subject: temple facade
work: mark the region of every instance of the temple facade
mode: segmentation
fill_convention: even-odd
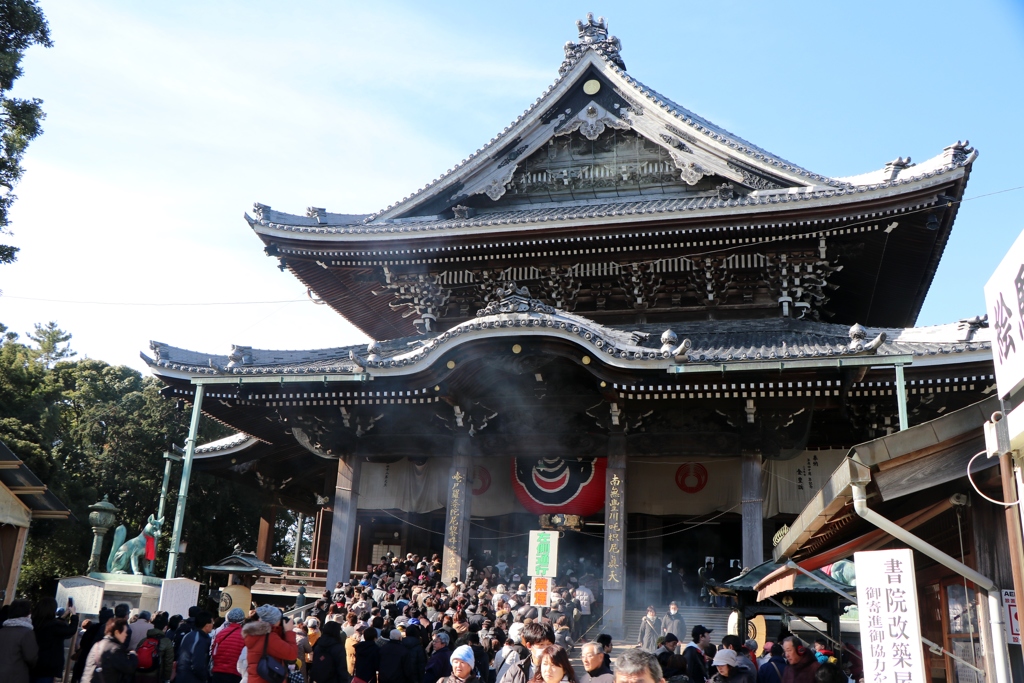
[[[495,138],[425,187],[375,214],[359,215],[311,207],[301,216],[257,204],[246,219],[268,254],[326,304],[378,342],[306,351],[262,350],[240,345],[215,355],[153,342],[145,359],[172,397],[201,402],[203,414],[238,429],[238,435],[197,449],[195,466],[253,485],[266,500],[260,551],[266,560],[275,506],[317,516],[314,564],[328,569],[329,586],[388,551],[442,553],[444,576],[463,576],[468,560],[525,562],[525,532],[543,526],[563,530],[560,554],[595,579],[607,631],[620,637],[626,605],[663,604],[697,590],[695,571],[711,557],[722,579],[731,567],[753,567],[772,555],[773,541],[820,490],[853,445],[885,436],[979,401],[995,388],[989,331],[982,317],[923,329],[914,326],[951,231],[977,151],[958,141],[920,164],[901,157],[863,175],[841,178],[819,175],[767,152],[676,104],[627,73],[620,44],[600,18],[580,21],[553,84]]]

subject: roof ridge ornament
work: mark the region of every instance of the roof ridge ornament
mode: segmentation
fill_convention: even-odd
[[[503,313],[523,313],[534,312],[555,315],[558,311],[553,307],[545,304],[539,300],[530,298],[529,290],[525,287],[517,287],[515,281],[507,281],[496,290],[495,294],[497,298],[489,303],[486,307],[477,311],[477,317],[483,317]]]
[[[585,21],[577,20],[578,38],[579,42],[575,43],[569,41],[564,45],[565,59],[559,69],[559,75],[565,75],[585,55],[588,50],[594,50],[619,68],[625,71],[626,67],[620,56],[621,42],[614,36],[608,34],[608,21],[603,17],[599,17],[595,22],[593,13],[588,13]]]
[[[869,341],[865,341],[867,337],[867,330],[858,323],[851,326],[849,332],[850,342],[847,348],[849,353],[856,354],[873,355],[877,353],[877,349],[886,341],[887,336],[885,332],[882,332],[873,339]]]

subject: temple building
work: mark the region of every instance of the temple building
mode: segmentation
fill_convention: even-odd
[[[443,553],[444,576],[463,576],[467,561],[525,554],[525,533],[544,525],[564,530],[560,555],[584,560],[602,589],[606,631],[621,634],[624,609],[676,599],[708,556],[720,567],[754,567],[772,556],[773,538],[805,508],[854,445],[889,435],[982,400],[995,387],[989,331],[983,317],[914,328],[951,231],[977,151],[958,141],[924,162],[898,158],[862,175],[838,178],[814,173],[745,141],[656,92],[627,73],[620,44],[602,20],[588,15],[568,45],[556,79],[524,113],[468,158],[409,196],[369,216],[311,207],[301,216],[258,204],[246,220],[270,257],[293,274],[321,301],[377,341],[364,345],[302,351],[261,350],[242,345],[207,354],[153,341],[146,361],[173,397],[201,403],[203,414],[238,430],[237,436],[198,449],[195,466],[253,485],[266,500],[259,553],[266,560],[275,506],[316,515],[314,566],[328,569],[329,586],[388,551]]]

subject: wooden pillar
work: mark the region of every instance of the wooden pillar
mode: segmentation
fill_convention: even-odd
[[[448,489],[445,530],[445,538],[442,562],[442,578],[446,585],[454,577],[463,578],[468,561],[468,554],[472,479],[471,474],[470,436],[466,433],[457,433],[454,440],[452,461],[447,485]]]
[[[615,640],[621,641],[625,636],[624,615],[625,611],[626,545],[627,522],[626,509],[626,438],[623,432],[609,434],[606,476],[604,557],[603,563],[604,623],[603,632],[608,633]]]
[[[327,569],[330,550],[330,542],[332,523],[332,505],[324,505],[318,511],[315,516],[311,553],[311,569]],[[332,467],[325,473],[323,485],[323,498],[330,501],[333,497],[336,477],[336,473]]]
[[[18,527],[16,540],[13,554],[11,558],[11,564],[7,582],[4,589],[4,597],[3,604],[7,605],[14,599],[19,578],[29,527]]]
[[[751,569],[764,562],[763,513],[762,503],[763,499],[761,484],[761,456],[757,453],[743,453],[741,459],[742,540],[742,561],[744,567]]]
[[[329,560],[326,586],[332,590],[338,581],[348,582],[352,571],[357,522],[358,494],[362,460],[353,454],[339,457],[331,518]]]
[[[256,555],[261,560],[269,564],[271,559],[274,543],[273,535],[276,516],[276,507],[272,505],[265,505],[261,510],[257,543]]]

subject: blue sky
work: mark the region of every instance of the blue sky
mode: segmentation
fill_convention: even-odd
[[[137,367],[150,339],[213,353],[227,353],[232,342],[264,348],[306,348],[356,343],[366,338],[327,308],[309,303],[298,280],[278,270],[241,217],[256,201],[299,214],[312,205],[343,213],[373,212],[410,193],[463,159],[516,118],[555,79],[565,41],[576,38],[575,22],[589,11],[608,17],[630,74],[673,100],[758,145],[822,175],[845,176],[877,169],[899,155],[924,161],[957,140],[968,139],[980,152],[965,196],[975,197],[1023,185],[1024,3],[1007,1],[943,2],[604,3],[555,2],[480,3],[192,2],[157,3],[43,0],[56,47],[29,51],[15,93],[45,100],[45,133],[30,147],[12,218],[20,262],[0,268],[0,321],[19,333],[52,319],[74,334],[73,346],[83,355]],[[1018,209],[1024,189],[965,201],[918,324],[935,324],[984,313],[982,286],[1024,225]],[[242,301],[283,303],[216,306],[195,304]],[[138,303],[133,306],[63,303],[59,301]]]

